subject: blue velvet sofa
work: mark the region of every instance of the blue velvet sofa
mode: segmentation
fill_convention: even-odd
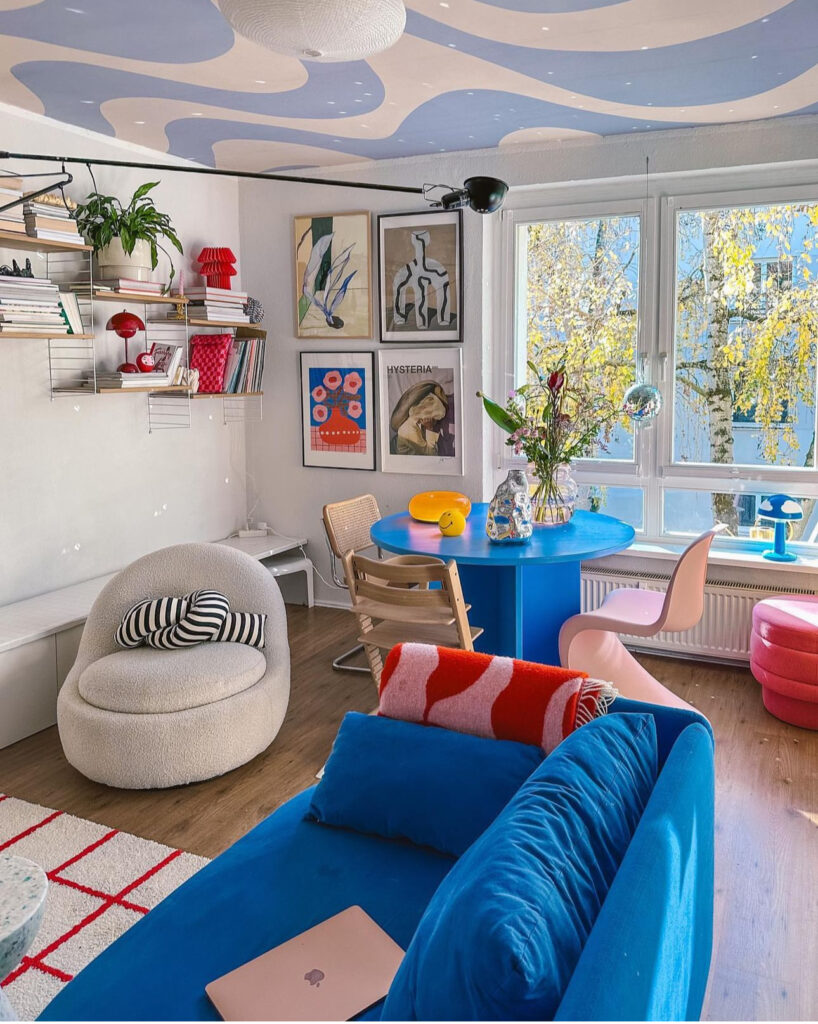
[[[437,887],[457,862],[454,857],[423,847],[304,820],[314,790],[308,790],[289,801],[181,887],[98,957],[46,1007],[42,1020],[218,1020],[204,992],[204,984],[351,905],[359,904],[406,949]],[[632,702],[619,698],[609,714],[650,712],[657,728],[659,774],[557,1008],[556,1020],[699,1019],[711,956],[713,896],[714,787],[712,735],[704,719],[687,711]],[[383,1003],[365,1012],[364,1019],[380,1019]]]

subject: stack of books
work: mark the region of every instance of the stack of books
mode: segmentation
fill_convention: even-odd
[[[27,278],[2,275],[0,279],[0,332],[34,334],[50,337],[71,333],[83,334],[82,322],[76,297],[71,293],[61,293],[58,287],[47,278]]]
[[[23,210],[26,231],[29,236],[52,241],[79,244],[82,240],[70,210],[61,202],[54,201],[49,195],[24,203]]]
[[[160,282],[143,281],[125,278],[95,281],[95,285],[101,290],[129,293],[143,295],[147,297],[160,296],[164,293],[166,286]]]
[[[188,317],[198,320],[208,320],[217,323],[227,322],[232,323],[250,323],[249,317],[243,310],[248,297],[247,293],[226,289],[198,286],[187,291],[188,303]]]
[[[226,364],[224,382],[224,393],[236,394],[261,392],[265,349],[265,340],[261,338],[236,338],[233,342],[231,351]]]
[[[111,390],[118,389],[122,390],[147,388],[159,390],[172,386],[172,378],[166,373],[159,372],[141,373],[124,373],[116,371],[104,371],[98,370],[96,376],[97,389]],[[94,385],[93,378],[90,377],[83,382],[82,387],[92,390]]]
[[[8,210],[0,212],[0,231],[26,234],[22,205],[18,205]],[[23,194],[23,182],[21,178],[9,176],[0,176],[0,206],[22,198]]]

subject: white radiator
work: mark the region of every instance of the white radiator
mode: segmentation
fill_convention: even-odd
[[[749,648],[753,607],[758,601],[775,594],[816,594],[815,589],[800,589],[769,586],[763,588],[741,583],[708,579],[705,590],[703,617],[697,626],[684,633],[660,633],[651,638],[622,636],[630,648],[641,650],[723,661],[749,663]],[[670,574],[648,573],[633,575],[625,571],[582,568],[582,610],[596,609],[611,590],[623,587],[635,587],[665,592]]]

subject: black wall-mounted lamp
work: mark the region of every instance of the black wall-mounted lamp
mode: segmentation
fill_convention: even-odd
[[[65,164],[81,164],[87,166],[110,166],[218,176],[289,182],[420,195],[433,206],[449,210],[467,206],[479,213],[492,213],[499,209],[508,190],[508,185],[499,179],[482,176],[469,177],[461,190],[445,185],[426,185],[422,187],[391,185],[274,173],[239,171],[216,168],[196,167],[95,158],[76,157],[0,151],[0,160],[29,160],[61,163],[65,174]],[[428,195],[430,190],[448,189],[440,199],[431,199]],[[33,192],[0,208],[5,209],[34,197]],[[49,190],[41,189],[37,195]]]
[[[508,185],[503,180],[488,176],[475,176],[467,178],[462,189],[456,189],[450,186],[427,186],[425,192],[432,188],[450,188],[439,200],[429,200],[432,206],[452,210],[468,207],[481,214],[492,213],[500,209],[508,191]]]

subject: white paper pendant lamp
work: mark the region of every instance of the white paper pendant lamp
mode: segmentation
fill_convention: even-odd
[[[389,48],[399,39],[405,28],[406,15],[403,0],[219,0],[219,6],[225,18],[238,34],[275,52],[302,59],[329,62],[360,60]]]

